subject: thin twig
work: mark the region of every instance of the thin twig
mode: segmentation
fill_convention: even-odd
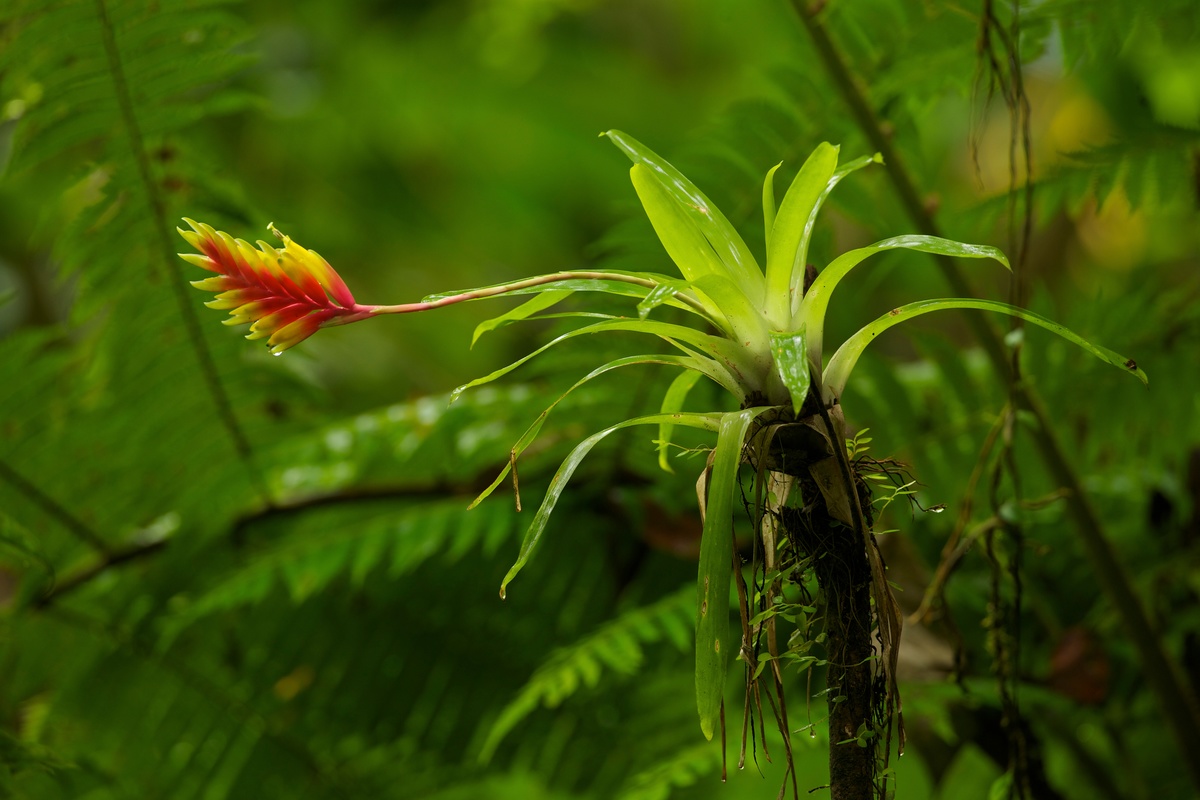
[[[31,603],[34,609],[42,610],[59,601],[65,595],[85,585],[109,569],[130,562],[140,560],[161,551],[169,540],[159,539],[148,543],[136,545],[120,550],[112,551],[105,557],[64,578],[51,589]]]
[[[25,497],[61,524],[78,539],[102,554],[109,554],[112,548],[103,538],[57,501],[49,496],[4,461],[0,461],[0,478],[12,485]]]

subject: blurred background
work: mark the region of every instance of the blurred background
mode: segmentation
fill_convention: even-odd
[[[1151,377],[1147,389],[1037,328],[1022,337],[1022,374],[1046,404],[1050,431],[1023,417],[1003,470],[988,442],[1008,396],[962,317],[934,314],[880,340],[862,361],[843,402],[852,429],[870,429],[872,456],[898,458],[919,483],[916,505],[894,502],[879,526],[905,611],[916,610],[956,532],[964,542],[932,614],[906,632],[903,689],[910,741],[890,786],[900,798],[1006,796],[1010,748],[1023,743],[1031,797],[1192,798],[1187,759],[1107,583],[1100,582],[1036,440],[1055,436],[1084,489],[1176,679],[1180,707],[1200,684],[1200,225],[1200,17],[1193,2],[1054,0],[1027,4],[886,0],[799,7],[775,0],[501,0],[208,3],[195,0],[65,2],[15,0],[0,11],[0,744],[0,792],[13,797],[759,798],[777,794],[783,771],[762,752],[736,771],[742,675],[728,687],[730,780],[720,783],[722,748],[699,734],[691,676],[698,523],[694,485],[703,456],[677,458],[675,475],[658,471],[650,432],[612,435],[579,470],[535,557],[501,602],[495,593],[555,467],[578,440],[620,418],[655,411],[672,376],[643,367],[604,376],[562,402],[522,464],[523,513],[501,492],[468,513],[529,423],[592,365],[646,348],[635,340],[575,341],[448,405],[450,390],[517,359],[572,326],[558,319],[498,328],[471,347],[474,326],[515,304],[501,300],[325,330],[277,359],[239,337],[183,281],[203,277],[171,254],[187,248],[172,230],[185,215],[252,241],[271,223],[327,258],[363,302],[386,304],[573,267],[673,271],[628,182],[628,161],[598,133],[620,128],[670,160],[721,208],[762,258],[761,178],[777,162],[785,186],[817,142],[840,143],[843,161],[879,150],[871,126],[895,152],[837,187],[815,235],[812,258],[819,268],[839,252],[934,224],[944,236],[1004,248],[1018,270],[1020,293],[997,265],[972,262],[966,275],[976,295],[1020,302],[1135,360]],[[915,253],[881,255],[854,274],[832,304],[829,338],[836,341],[897,304],[953,294],[932,259]],[[795,673],[788,685],[801,790],[826,796],[824,696]],[[1004,728],[997,668],[1018,691],[1024,722]],[[985,548],[987,523],[1001,519],[1020,534]],[[716,389],[696,389],[690,408],[727,408]],[[575,305],[625,314],[634,306],[592,297]],[[840,67],[813,45],[812,25],[828,36]],[[846,91],[865,97],[871,119],[853,115]],[[1019,45],[1024,109],[1008,49]],[[1029,186],[1031,236],[1021,246]]]

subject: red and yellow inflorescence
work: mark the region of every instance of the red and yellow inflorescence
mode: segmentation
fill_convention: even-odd
[[[183,218],[192,230],[177,230],[199,253],[179,254],[186,262],[218,274],[192,283],[196,288],[219,293],[205,305],[211,308],[231,311],[227,325],[251,324],[248,340],[266,338],[272,353],[278,354],[309,337],[319,328],[353,321],[371,315],[370,307],[359,305],[340,276],[320,255],[299,245],[270,225],[269,229],[284,243],[277,248],[259,240],[257,248],[203,223]]]

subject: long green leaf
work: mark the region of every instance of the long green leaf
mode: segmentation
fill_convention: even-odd
[[[660,409],[661,414],[671,414],[681,411],[688,394],[701,376],[700,371],[688,370],[679,374],[673,381],[664,395]],[[674,472],[669,462],[669,449],[671,442],[671,437],[675,426],[673,422],[664,422],[659,425],[658,446],[659,465],[666,472]]]
[[[631,180],[647,215],[664,247],[682,274],[691,283],[703,275],[713,273],[720,274],[726,272],[724,265],[698,226],[685,211],[682,205],[653,174],[647,167],[635,163],[630,170]]]
[[[870,156],[863,156],[852,160],[844,164],[836,170],[825,190],[822,195],[821,201],[818,205],[818,210],[820,205],[836,185],[840,181],[849,174],[873,164],[883,164],[883,159],[882,154],[877,152]]]
[[[806,331],[802,326],[798,331],[790,333],[772,332],[770,336],[772,354],[776,371],[788,391],[792,401],[794,414],[798,417],[809,391],[811,380],[811,372],[808,359],[808,350],[806,344]]]
[[[539,276],[469,289],[444,292],[428,295],[420,302],[430,304],[448,300],[467,302],[505,297],[563,291],[593,291],[642,299],[669,286],[672,291],[662,302],[696,313],[709,319],[707,313],[700,308],[696,299],[689,294],[687,284],[678,278],[656,273],[605,270],[601,271],[556,274]],[[556,275],[564,276],[556,279]]]
[[[557,304],[574,293],[572,290],[554,289],[536,295],[522,304],[503,314],[481,322],[474,330],[471,343],[472,347],[483,334],[512,323],[525,320],[538,313]]]
[[[806,259],[813,228],[825,201],[840,181],[848,175],[874,163],[884,163],[881,154],[876,153],[871,156],[864,156],[853,160],[838,168],[830,178],[813,207],[801,239],[801,249],[805,256],[798,268],[793,271],[790,287],[791,297],[791,312],[794,318],[804,295],[804,286]]]
[[[697,585],[696,693],[702,733],[711,741],[721,708],[729,663],[734,648],[729,621],[729,593],[732,576],[733,543],[732,520],[732,503],[745,435],[753,420],[768,409],[760,407],[725,414],[721,418],[711,477],[709,482]]]
[[[618,318],[589,325],[561,335],[534,351],[506,366],[457,388],[451,394],[451,403],[465,391],[500,378],[559,343],[578,336],[608,331],[625,331],[643,333],[658,336],[692,356],[692,351],[678,344],[683,342],[710,356],[709,360],[698,359],[697,367],[703,370],[705,374],[737,397],[742,398],[747,390],[759,389],[746,378],[755,374],[745,352],[727,339],[710,335],[689,327],[651,320],[638,320]]]
[[[848,251],[837,257],[822,270],[804,297],[794,324],[798,327],[803,325],[808,332],[809,358],[819,366],[822,358],[824,322],[831,294],[841,280],[855,267],[870,256],[890,249],[906,249],[929,253],[966,258],[988,258],[996,260],[1007,269],[1011,269],[1008,260],[1002,251],[990,246],[969,244],[927,235],[905,235],[887,239],[862,248]]]
[[[507,586],[527,563],[537,545],[556,504],[570,479],[581,462],[599,442],[615,431],[636,425],[656,425],[665,421],[715,432],[721,427],[722,414],[677,413],[668,415],[656,414],[626,420],[590,436],[574,448],[556,472],[541,506],[526,533],[517,559],[502,581],[500,592],[501,598],[505,596]]]
[[[750,251],[736,230],[718,208],[696,187],[668,162],[633,138],[618,130],[611,130],[603,133],[635,163],[648,168],[668,192],[681,204],[688,215],[700,230],[730,274],[756,304],[761,303],[763,284],[762,272]]]
[[[787,192],[775,218],[767,257],[765,310],[773,326],[782,330],[790,325],[791,319],[793,273],[798,269],[803,274],[807,252],[807,233],[814,208],[836,170],[838,148],[828,143],[821,143],[806,160]]]
[[[623,367],[641,364],[656,364],[682,367],[686,370],[680,377],[691,376],[693,383],[706,373],[702,369],[697,368],[697,356],[658,355],[654,354],[633,356],[616,359],[594,369],[566,390],[545,409],[526,430],[512,447],[510,460],[491,484],[480,493],[467,508],[472,509],[493,493],[510,472],[514,463],[537,437],[549,415],[557,405],[578,388],[595,378],[609,371]],[[664,407],[661,412],[668,413],[668,409]],[[676,408],[670,412],[680,410]]]
[[[1046,329],[1077,345],[1101,360],[1131,373],[1147,385],[1148,378],[1132,359],[1089,342],[1065,327],[1033,312],[1001,302],[975,299],[953,298],[920,301],[897,308],[869,324],[847,339],[830,360],[824,376],[824,398],[827,403],[842,394],[848,378],[862,352],[879,334],[904,321],[929,312],[952,309],[975,309],[993,311],[1020,318]]]
[[[552,291],[596,292],[628,297],[641,298],[654,289],[650,287],[644,287],[618,280],[608,280],[601,278],[574,278],[543,285],[520,288],[506,292],[501,296],[510,297],[521,295],[534,295]]]
[[[765,176],[763,187],[763,201],[765,243],[766,249],[769,254],[772,238],[773,228],[777,210],[773,179],[776,172],[782,165],[782,161],[771,168]]]
[[[733,340],[749,351],[754,359],[761,360],[766,356],[768,348],[768,331],[764,317],[733,281],[721,274],[708,274],[700,277],[692,282],[695,290],[707,297],[715,304],[726,325],[721,327],[726,329]]]

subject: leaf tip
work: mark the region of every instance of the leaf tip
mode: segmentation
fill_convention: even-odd
[[[1143,370],[1139,368],[1135,360],[1131,358],[1125,361],[1123,366],[1138,378],[1144,385],[1148,387],[1148,377]]]
[[[523,565],[522,561],[519,561],[511,567],[503,579],[499,591],[500,599],[504,600],[507,596],[507,587],[518,573]]]

